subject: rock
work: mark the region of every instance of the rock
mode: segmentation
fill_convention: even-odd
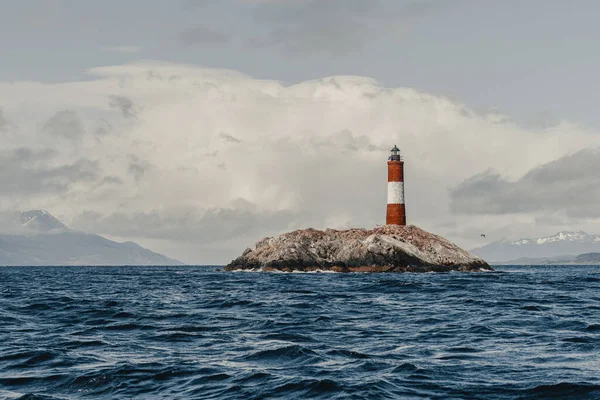
[[[225,267],[226,271],[241,270],[264,271],[282,271],[286,272],[301,271],[368,272],[439,272],[455,270],[460,271],[488,271],[492,269],[484,260],[467,252],[445,239],[414,226],[385,225],[371,230],[363,229],[336,230],[330,229],[323,231],[310,228],[286,233],[274,238],[268,237],[257,242],[254,249],[246,249],[243,254]]]

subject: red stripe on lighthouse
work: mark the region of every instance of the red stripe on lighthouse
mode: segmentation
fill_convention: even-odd
[[[386,224],[401,225],[406,225],[406,215],[404,197],[404,163],[401,159],[398,149],[395,146],[388,162],[388,196],[386,218]]]

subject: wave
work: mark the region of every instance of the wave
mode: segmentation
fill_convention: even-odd
[[[304,379],[286,383],[276,387],[270,391],[262,393],[266,397],[276,397],[285,398],[288,396],[292,396],[296,398],[324,398],[332,394],[344,393],[344,386],[333,380],[329,379]]]
[[[309,336],[297,334],[289,333],[281,332],[283,333],[273,333],[262,336],[264,340],[273,340],[293,342],[301,342],[299,343],[308,342],[314,342],[315,340]]]
[[[106,325],[102,328],[109,331],[119,331],[140,330],[149,330],[157,328],[155,326],[135,323],[117,323],[115,324]]]
[[[313,362],[322,358],[314,351],[299,345],[290,345],[273,349],[263,350],[238,358],[237,361],[251,361],[261,363],[277,362],[280,363],[288,362],[301,363]]]
[[[599,331],[600,331],[600,324],[591,324],[586,327],[585,330],[590,331],[594,331],[592,332]]]
[[[528,390],[524,391],[524,394],[531,395],[538,399],[551,398],[555,398],[584,399],[582,398],[596,399],[600,398],[600,385],[596,384],[562,382],[557,384],[547,385],[540,385]],[[592,395],[595,397],[587,397]]]

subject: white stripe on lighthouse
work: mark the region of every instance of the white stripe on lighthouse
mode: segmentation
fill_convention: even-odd
[[[388,195],[387,204],[404,204],[404,182],[388,182]]]

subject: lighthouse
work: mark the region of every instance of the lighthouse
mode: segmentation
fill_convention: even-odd
[[[388,159],[388,194],[386,218],[386,224],[391,225],[406,225],[406,216],[404,194],[404,163],[401,158],[400,151],[395,144],[391,151],[391,154]]]

